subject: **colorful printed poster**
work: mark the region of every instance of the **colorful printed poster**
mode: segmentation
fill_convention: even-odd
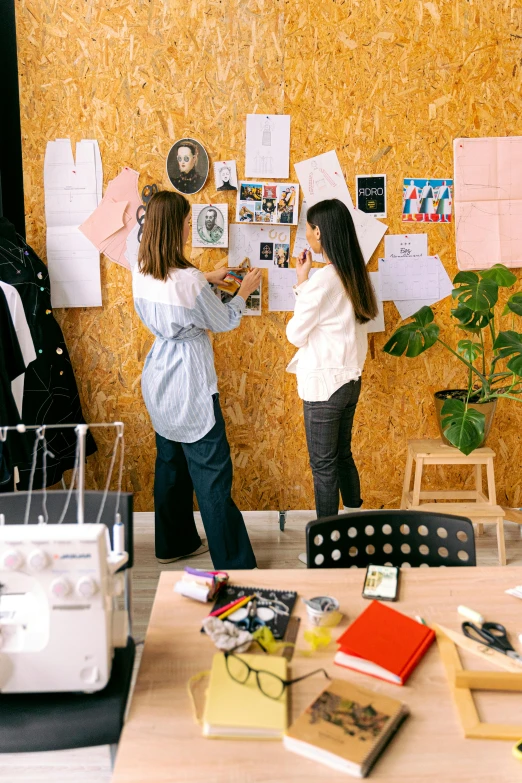
[[[356,175],[356,193],[357,209],[379,218],[387,218],[386,195],[386,174],[380,175]]]
[[[299,184],[291,183],[284,184],[240,181],[237,200],[236,222],[243,223],[275,223],[293,225],[298,223]]]
[[[452,179],[417,178],[413,179],[406,178],[403,184],[403,213],[402,218],[403,222],[428,222],[447,223],[452,221],[453,183]]]

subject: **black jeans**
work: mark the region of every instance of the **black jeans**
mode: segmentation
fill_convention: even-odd
[[[209,545],[211,558],[216,569],[251,569],[256,567],[256,561],[242,515],[231,498],[232,478],[232,465],[224,421],[217,393],[213,398],[216,424],[204,437],[193,443],[180,443],[169,440],[156,433],[157,450],[154,489],[155,513],[155,541],[156,557],[163,559],[190,554],[200,546],[201,540],[195,525],[193,511],[193,495],[195,491]]]
[[[343,385],[327,401],[313,402],[304,401],[304,415],[307,443],[313,477],[317,518],[321,518],[337,514],[339,509],[339,489],[342,495],[343,505],[352,508],[359,508],[362,504],[359,475],[352,454],[351,447],[352,425],[361,387],[361,378]]]

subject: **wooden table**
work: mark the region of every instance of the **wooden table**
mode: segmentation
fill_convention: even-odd
[[[113,783],[261,783],[347,781],[349,777],[285,750],[281,742],[211,740],[202,738],[201,729],[193,720],[186,684],[190,676],[209,668],[215,649],[211,641],[199,632],[201,621],[210,608],[173,593],[174,583],[181,577],[179,572],[166,571],[161,574],[130,711],[117,754]],[[291,669],[293,677],[324,665],[332,676],[348,679],[403,700],[410,706],[411,715],[376,766],[371,777],[391,783],[423,783],[427,781],[472,783],[521,783],[522,763],[512,758],[510,742],[464,739],[435,642],[403,688],[333,665],[335,647],[307,658],[298,653],[307,647],[302,636],[306,625],[304,606],[299,598],[295,610],[303,618]],[[480,611],[488,619],[505,624],[515,648],[522,628],[522,602],[503,591],[521,582],[519,569],[487,568],[443,568],[402,570],[397,609],[409,615],[421,614],[429,623],[438,622],[459,631],[461,620],[455,610],[460,603]],[[232,583],[294,589],[306,597],[326,593],[337,597],[346,616],[340,626],[332,631],[334,639],[369,603],[361,597],[364,570],[278,570],[230,572]],[[477,693],[475,698],[483,719],[522,724],[521,694]],[[292,718],[296,717],[326,685],[322,678],[311,678],[292,687]],[[486,668],[479,659],[462,658],[468,668]]]

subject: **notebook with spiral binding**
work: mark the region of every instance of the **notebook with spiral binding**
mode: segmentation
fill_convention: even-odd
[[[276,639],[283,639],[293,609],[297,598],[297,591],[279,590],[249,586],[242,586],[227,584],[221,590],[212,610],[212,612],[242,597],[255,595],[257,599],[258,615],[270,629]],[[230,615],[225,619],[233,621],[241,619],[242,614],[246,615],[246,609],[241,612],[241,608],[237,613],[237,617]]]

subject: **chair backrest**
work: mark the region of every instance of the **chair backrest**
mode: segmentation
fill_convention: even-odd
[[[69,493],[64,490],[52,490],[47,492],[39,491],[32,492],[28,524],[38,524],[38,516],[45,514],[44,507],[48,511],[48,524],[56,524],[60,518],[66,505]],[[11,493],[0,494],[0,513],[5,514],[5,524],[21,524],[24,520],[29,492],[15,492]],[[124,525],[125,537],[125,547],[130,559],[120,570],[131,568],[133,564],[133,493],[121,493],[119,497],[119,512]],[[103,498],[103,491],[85,491],[85,521],[92,524],[96,521]],[[112,544],[113,528],[115,521],[116,505],[118,498],[118,492],[108,492],[100,521],[106,525],[109,531]],[[73,491],[62,523],[74,524],[77,520],[77,492]]]
[[[329,568],[366,567],[370,564],[419,567],[424,566],[476,566],[476,557],[473,524],[468,518],[437,513],[405,510],[374,511],[354,512],[311,521],[306,528],[306,535],[308,568]]]

